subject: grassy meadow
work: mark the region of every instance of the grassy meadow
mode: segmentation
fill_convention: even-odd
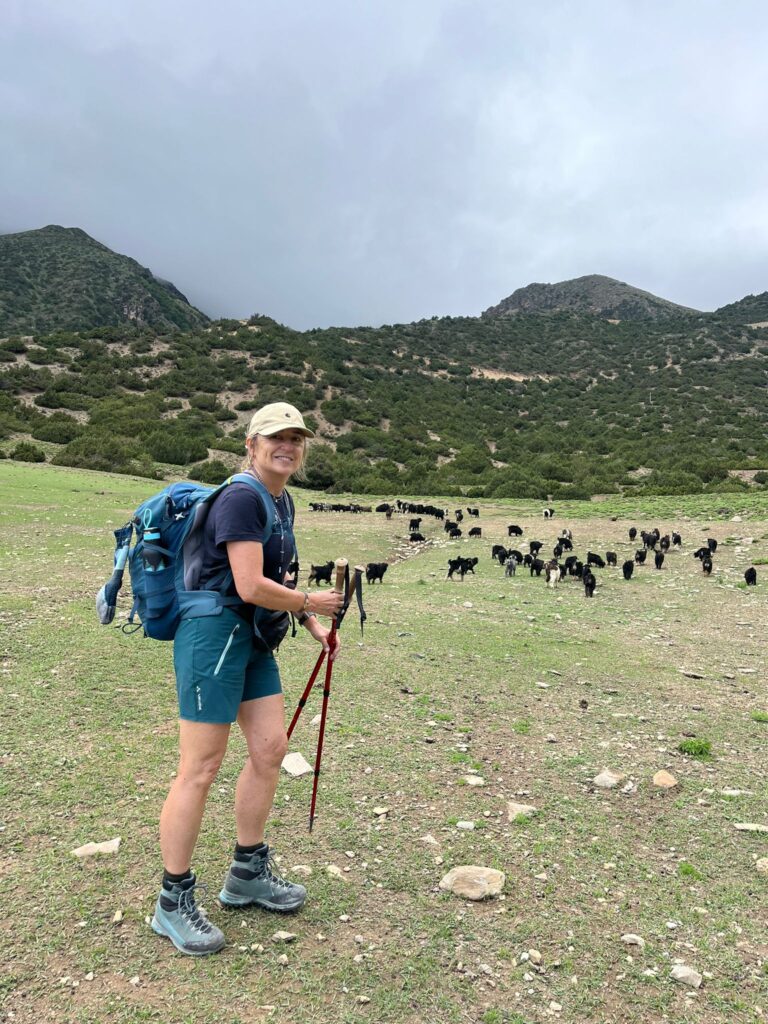
[[[210,797],[194,867],[210,890],[204,904],[229,941],[220,955],[201,959],[183,957],[148,928],[162,870],[156,840],[158,815],[176,764],[176,711],[171,646],[98,625],[93,596],[111,572],[112,532],[158,484],[139,478],[0,462],[0,619],[2,687],[0,867],[3,1019],[12,1022],[219,1024],[354,1022],[528,1024],[557,1020],[579,1024],[736,1024],[768,1018],[768,878],[756,866],[768,853],[768,834],[736,830],[737,822],[768,826],[768,695],[764,629],[768,610],[768,493],[557,503],[557,518],[543,522],[538,502],[480,502],[483,539],[447,542],[439,524],[423,520],[427,545],[407,544],[407,518],[307,512],[310,492],[296,491],[301,565],[345,555],[351,563],[391,560],[383,585],[365,587],[368,620],[362,637],[352,608],[341,632],[345,649],[335,669],[314,833],[307,832],[311,779],[282,776],[268,836],[290,878],[293,865],[309,865],[309,902],[295,918],[221,909],[215,900],[234,840],[231,807],[245,747],[236,733]],[[594,600],[571,578],[552,591],[522,568],[509,580],[489,555],[513,521],[548,551],[564,525],[573,528],[575,552],[618,550],[620,563],[632,554],[627,527],[679,529],[684,550],[670,553],[661,572],[648,563],[627,583],[618,569],[599,570]],[[499,868],[507,874],[503,896],[474,904],[438,889],[444,873],[462,863]],[[303,632],[279,652],[288,709],[292,711],[314,662],[316,647]],[[321,694],[314,693],[290,745],[313,759]],[[447,582],[446,560],[457,553],[480,556],[475,576]],[[711,578],[704,577],[692,553],[709,535],[720,541]],[[73,848],[121,836],[118,854],[77,860]],[[687,964],[705,977],[697,991],[669,978],[674,963]],[[621,772],[631,784],[599,790],[591,781],[604,767]],[[669,793],[654,789],[651,777],[664,768],[679,780]],[[678,749],[691,740],[709,741],[710,754],[695,757]],[[507,803],[534,804],[537,813],[508,819]],[[744,587],[743,570],[757,565],[758,587]],[[278,928],[297,934],[289,946],[271,941]],[[131,606],[127,581],[117,614],[121,620]],[[626,932],[642,936],[644,947],[621,942]]]

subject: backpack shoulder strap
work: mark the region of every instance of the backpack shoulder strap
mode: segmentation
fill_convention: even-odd
[[[266,515],[266,520],[265,529],[267,537],[271,534],[275,520],[275,510],[274,501],[268,490],[262,483],[249,473],[238,473],[228,478],[225,484],[238,483],[245,483],[252,487],[262,497]]]

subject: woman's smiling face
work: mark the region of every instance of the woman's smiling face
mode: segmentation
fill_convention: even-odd
[[[249,450],[254,468],[261,474],[273,475],[287,481],[291,474],[301,467],[304,455],[305,437],[300,431],[288,428],[270,436],[256,435],[249,439]]]

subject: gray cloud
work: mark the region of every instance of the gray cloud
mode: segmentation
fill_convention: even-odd
[[[708,309],[768,287],[768,207],[765,54],[768,42],[768,11],[759,2],[591,2],[533,5],[490,0],[373,4],[328,0],[323,4],[117,0],[31,1],[12,2],[0,48],[0,184],[4,198],[0,231],[54,224],[76,225],[175,283],[210,314],[242,316],[260,310],[297,327],[402,321],[438,314],[476,313],[530,280],[552,281],[594,272],[609,274],[687,305]]]

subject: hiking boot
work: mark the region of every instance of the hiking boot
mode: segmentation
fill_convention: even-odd
[[[236,855],[229,870],[219,897],[221,903],[230,907],[242,907],[252,904],[271,911],[286,913],[297,911],[306,900],[306,890],[304,886],[290,882],[280,877],[268,846],[264,844],[263,848],[249,855]]]
[[[196,878],[193,876],[178,883],[164,883],[158,898],[151,926],[156,933],[169,938],[175,947],[185,955],[202,956],[217,952],[224,946],[226,941],[223,932],[208,920],[204,910],[196,904],[195,889],[205,891],[205,887],[196,883]]]

